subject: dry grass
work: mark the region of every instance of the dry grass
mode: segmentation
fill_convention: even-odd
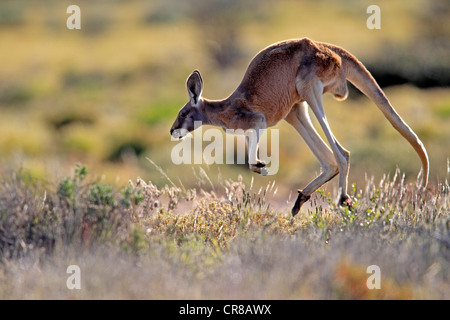
[[[0,187],[0,251],[1,255],[0,276],[2,283],[0,298],[36,299],[104,299],[305,299],[449,299],[450,285],[448,274],[450,251],[450,215],[449,186],[447,182],[426,190],[404,182],[400,175],[375,183],[371,179],[360,189],[354,186],[352,196],[356,206],[352,209],[337,207],[331,196],[319,191],[314,195],[311,209],[304,210],[294,219],[288,214],[288,208],[273,210],[269,203],[277,199],[276,185],[272,184],[257,190],[241,181],[224,181],[221,191],[209,192],[199,189],[184,189],[178,186],[160,188],[140,180],[124,189],[89,181],[86,167],[78,166],[72,176],[62,179],[57,187],[31,185],[22,175],[15,174]],[[68,290],[66,268],[73,264],[80,265],[82,289]],[[365,284],[369,274],[365,271],[369,265],[378,265],[381,270],[381,290],[369,290]],[[192,210],[176,212],[182,202],[191,203]]]

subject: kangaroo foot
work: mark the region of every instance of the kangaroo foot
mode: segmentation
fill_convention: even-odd
[[[264,176],[268,174],[268,170],[264,168],[266,165],[263,161],[257,160],[257,163],[255,164],[249,164],[250,169],[254,172],[258,173]]]
[[[310,195],[304,195],[299,189],[298,191],[298,196],[293,208],[292,209],[291,211],[293,216],[294,216],[299,212],[301,207],[304,203],[310,199]]]
[[[339,205],[344,206],[348,206],[349,208],[353,208],[353,204],[349,196],[347,195],[342,195],[339,202]]]

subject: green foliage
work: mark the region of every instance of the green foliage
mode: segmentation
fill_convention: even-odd
[[[173,120],[179,110],[187,101],[187,99],[183,100],[179,99],[175,99],[173,97],[160,100],[153,101],[151,105],[147,106],[139,113],[138,117],[138,121],[143,122],[149,125],[153,125],[167,121]]]
[[[95,184],[91,186],[90,191],[88,198],[90,203],[92,203],[96,205],[102,205],[113,206],[114,204],[114,197],[113,190],[112,186],[108,185],[99,184]]]
[[[69,201],[75,201],[75,200],[80,183],[83,181],[88,173],[88,168],[78,163],[74,170],[74,174],[72,178],[68,177],[63,178],[59,184],[57,190],[57,194],[61,197],[66,199]]]
[[[137,205],[145,199],[145,196],[142,191],[131,186],[126,186],[122,192],[122,197],[120,201],[126,207],[136,206]]]
[[[449,118],[450,116],[450,101],[446,100],[448,101],[443,101],[434,109],[437,116],[443,118]]]

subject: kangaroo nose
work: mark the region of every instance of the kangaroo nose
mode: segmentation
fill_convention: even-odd
[[[172,135],[174,130],[172,127],[170,130],[170,135]]]

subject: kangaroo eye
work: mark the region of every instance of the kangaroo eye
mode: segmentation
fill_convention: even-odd
[[[180,115],[182,118],[186,118],[186,117],[188,113],[187,112],[184,112],[180,113]]]

